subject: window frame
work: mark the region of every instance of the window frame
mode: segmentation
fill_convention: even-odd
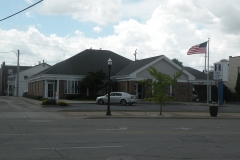
[[[64,94],[79,94],[80,92],[80,91],[77,87],[80,81],[76,80],[65,80],[64,83]]]

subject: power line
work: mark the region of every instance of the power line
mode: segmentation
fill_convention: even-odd
[[[0,20],[1,21],[5,20],[11,17],[24,11],[30,8],[39,3],[43,1],[44,0],[41,0],[36,3],[18,12],[14,14]]]

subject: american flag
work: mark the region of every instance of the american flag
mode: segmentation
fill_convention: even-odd
[[[206,48],[208,41],[194,46],[193,46],[188,50],[187,55],[198,54],[206,54]]]

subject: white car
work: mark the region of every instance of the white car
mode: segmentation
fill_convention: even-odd
[[[123,92],[111,92],[110,95],[110,103],[120,103],[121,105],[125,105],[127,104],[132,105],[133,103],[137,103],[137,96],[135,95],[131,95],[127,93]],[[96,103],[103,105],[104,103],[108,103],[108,94],[104,95],[106,96],[101,96],[96,98]]]

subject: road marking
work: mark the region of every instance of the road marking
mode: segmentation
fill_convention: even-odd
[[[116,130],[127,130],[127,127],[120,127],[122,128],[110,129],[96,129],[99,130],[103,130],[107,131]]]
[[[27,122],[35,122],[33,123],[38,122],[55,122],[52,120],[30,120]]]
[[[42,150],[57,149],[59,150],[64,149],[97,149],[101,148],[99,149],[104,148],[120,148],[123,146],[94,146],[96,147],[93,146],[91,147],[70,147],[56,148],[34,148],[30,150]]]
[[[174,128],[176,129],[185,130],[189,130],[193,128],[189,128],[181,127],[179,128]]]

